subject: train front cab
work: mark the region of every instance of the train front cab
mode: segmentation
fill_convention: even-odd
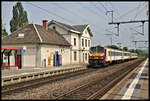
[[[105,63],[105,59],[106,55],[105,56],[106,51],[104,47],[97,46],[99,47],[91,47],[89,54],[89,64],[92,65],[100,65]]]

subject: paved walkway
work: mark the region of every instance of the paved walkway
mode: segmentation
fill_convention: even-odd
[[[2,71],[1,74],[2,72],[1,78],[4,78],[14,76],[25,74],[36,73],[36,72],[39,73],[37,72],[51,71],[59,70],[63,69],[74,68],[85,66],[86,65],[74,65],[70,66],[65,66],[55,67],[41,68],[43,67],[39,68],[41,67],[37,68],[39,67],[31,68],[25,68],[17,70],[2,70]]]
[[[142,66],[139,67],[131,76],[127,77],[126,82],[124,81],[119,84],[113,88],[108,93],[101,98],[105,100],[106,99],[121,100],[144,100],[149,99],[149,66],[148,64],[149,60],[147,59]]]

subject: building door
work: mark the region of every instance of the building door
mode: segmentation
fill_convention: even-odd
[[[22,68],[21,61],[21,55],[20,54],[16,54],[15,59],[15,66],[19,66],[18,67],[20,70]]]

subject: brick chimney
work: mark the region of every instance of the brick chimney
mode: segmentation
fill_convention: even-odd
[[[47,31],[48,29],[48,21],[47,20],[43,20],[43,25],[46,29]]]

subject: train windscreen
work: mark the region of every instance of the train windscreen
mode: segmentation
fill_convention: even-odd
[[[91,53],[96,53],[96,47],[91,47],[90,52]]]
[[[104,48],[102,47],[97,47],[97,53],[104,53]]]

